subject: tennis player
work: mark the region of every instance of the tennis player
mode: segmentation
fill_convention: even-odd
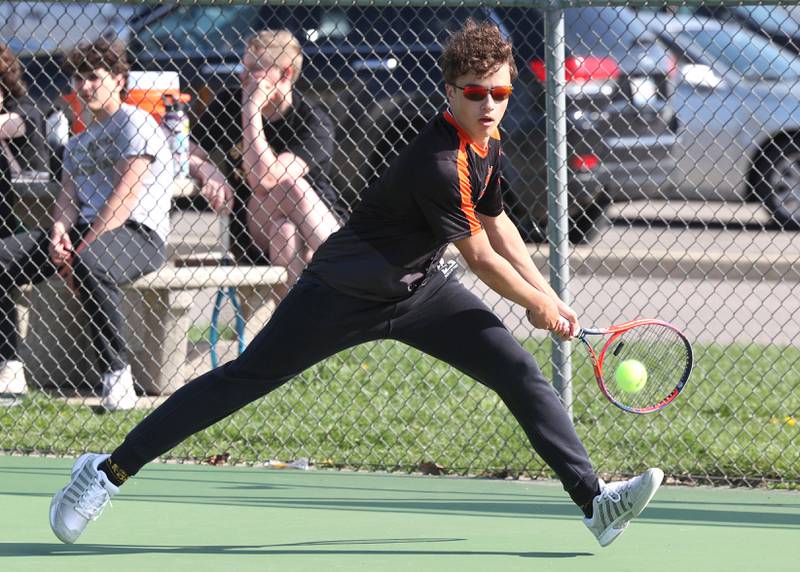
[[[449,106],[426,126],[368,191],[347,224],[326,241],[268,323],[240,357],[186,384],[134,428],[111,454],[85,454],[75,462],[69,484],[52,498],[49,521],[56,536],[65,543],[74,543],[130,476],[183,440],[271,392],[321,360],[357,344],[379,339],[396,339],[444,361],[498,393],[526,433],[534,449],[555,472],[569,496],[583,512],[585,524],[603,546],[610,544],[646,506],[664,478],[660,469],[652,469],[628,481],[606,484],[596,475],[586,451],[557,396],[533,359],[485,304],[451,275],[452,266],[440,262],[445,248],[453,242],[472,271],[495,292],[525,308],[531,324],[566,339],[579,329],[576,313],[558,298],[531,261],[520,235],[504,211],[501,195],[499,123],[505,113],[516,72],[511,47],[493,24],[470,21],[448,39],[441,61]]]

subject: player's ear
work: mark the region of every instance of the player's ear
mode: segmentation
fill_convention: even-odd
[[[448,103],[452,104],[455,94],[455,89],[451,84],[447,83],[445,83],[445,94],[448,101]]]

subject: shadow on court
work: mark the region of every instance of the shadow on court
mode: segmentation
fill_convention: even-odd
[[[368,549],[360,550],[346,547],[353,546],[374,546],[431,543],[429,544],[464,542],[464,538],[408,538],[406,539],[366,539],[318,541],[270,545],[228,545],[184,546],[130,545],[101,545],[93,544],[67,545],[55,543],[0,543],[0,557],[79,556],[104,555],[162,554],[167,555],[234,555],[247,556],[282,555],[397,556],[507,556],[525,558],[571,558],[594,555],[588,552],[523,552],[468,550],[424,550],[412,548],[406,550],[396,549]]]
[[[580,519],[571,503],[563,499],[554,498],[549,502],[536,499],[536,495],[528,495],[526,500],[516,499],[487,501],[480,499],[472,500],[447,500],[428,498],[379,498],[372,489],[372,496],[361,498],[352,494],[358,489],[348,488],[349,495],[339,494],[335,497],[310,498],[301,491],[306,487],[295,487],[301,490],[291,497],[206,495],[156,494],[141,494],[125,497],[117,497],[117,501],[132,502],[263,508],[330,510],[345,512],[373,512],[473,516],[499,518]],[[708,508],[709,503],[685,501],[674,503],[676,507],[665,506],[673,503],[656,500],[638,520],[670,525],[692,525],[722,527],[777,528],[800,530],[799,505],[737,504],[753,508],[747,511],[732,507],[733,511]],[[0,494],[10,494],[21,497],[50,498],[52,493],[20,493],[0,490]],[[790,512],[776,512],[777,507],[789,508]],[[772,510],[758,510],[762,507]]]

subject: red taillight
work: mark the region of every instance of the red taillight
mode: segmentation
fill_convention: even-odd
[[[545,83],[545,66],[544,61],[540,60],[533,60],[528,64],[531,70],[540,82]]]
[[[591,171],[595,169],[599,166],[600,162],[599,158],[597,156],[590,154],[585,155],[573,155],[569,160],[569,165],[573,171]]]
[[[582,82],[615,79],[619,77],[620,73],[617,63],[614,59],[609,57],[579,56],[572,56],[565,59],[565,80],[568,82]],[[543,60],[532,60],[529,65],[530,69],[541,82],[545,82],[545,65]]]

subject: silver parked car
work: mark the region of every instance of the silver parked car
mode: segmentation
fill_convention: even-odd
[[[642,187],[624,189],[625,198],[669,198],[740,201],[759,201],[769,210],[774,221],[784,229],[800,229],[800,58],[739,25],[693,16],[644,13],[639,16],[642,22],[666,44],[674,62],[675,89],[670,99],[679,124],[678,135],[671,152],[672,160],[660,175],[658,194],[644,197]]]

